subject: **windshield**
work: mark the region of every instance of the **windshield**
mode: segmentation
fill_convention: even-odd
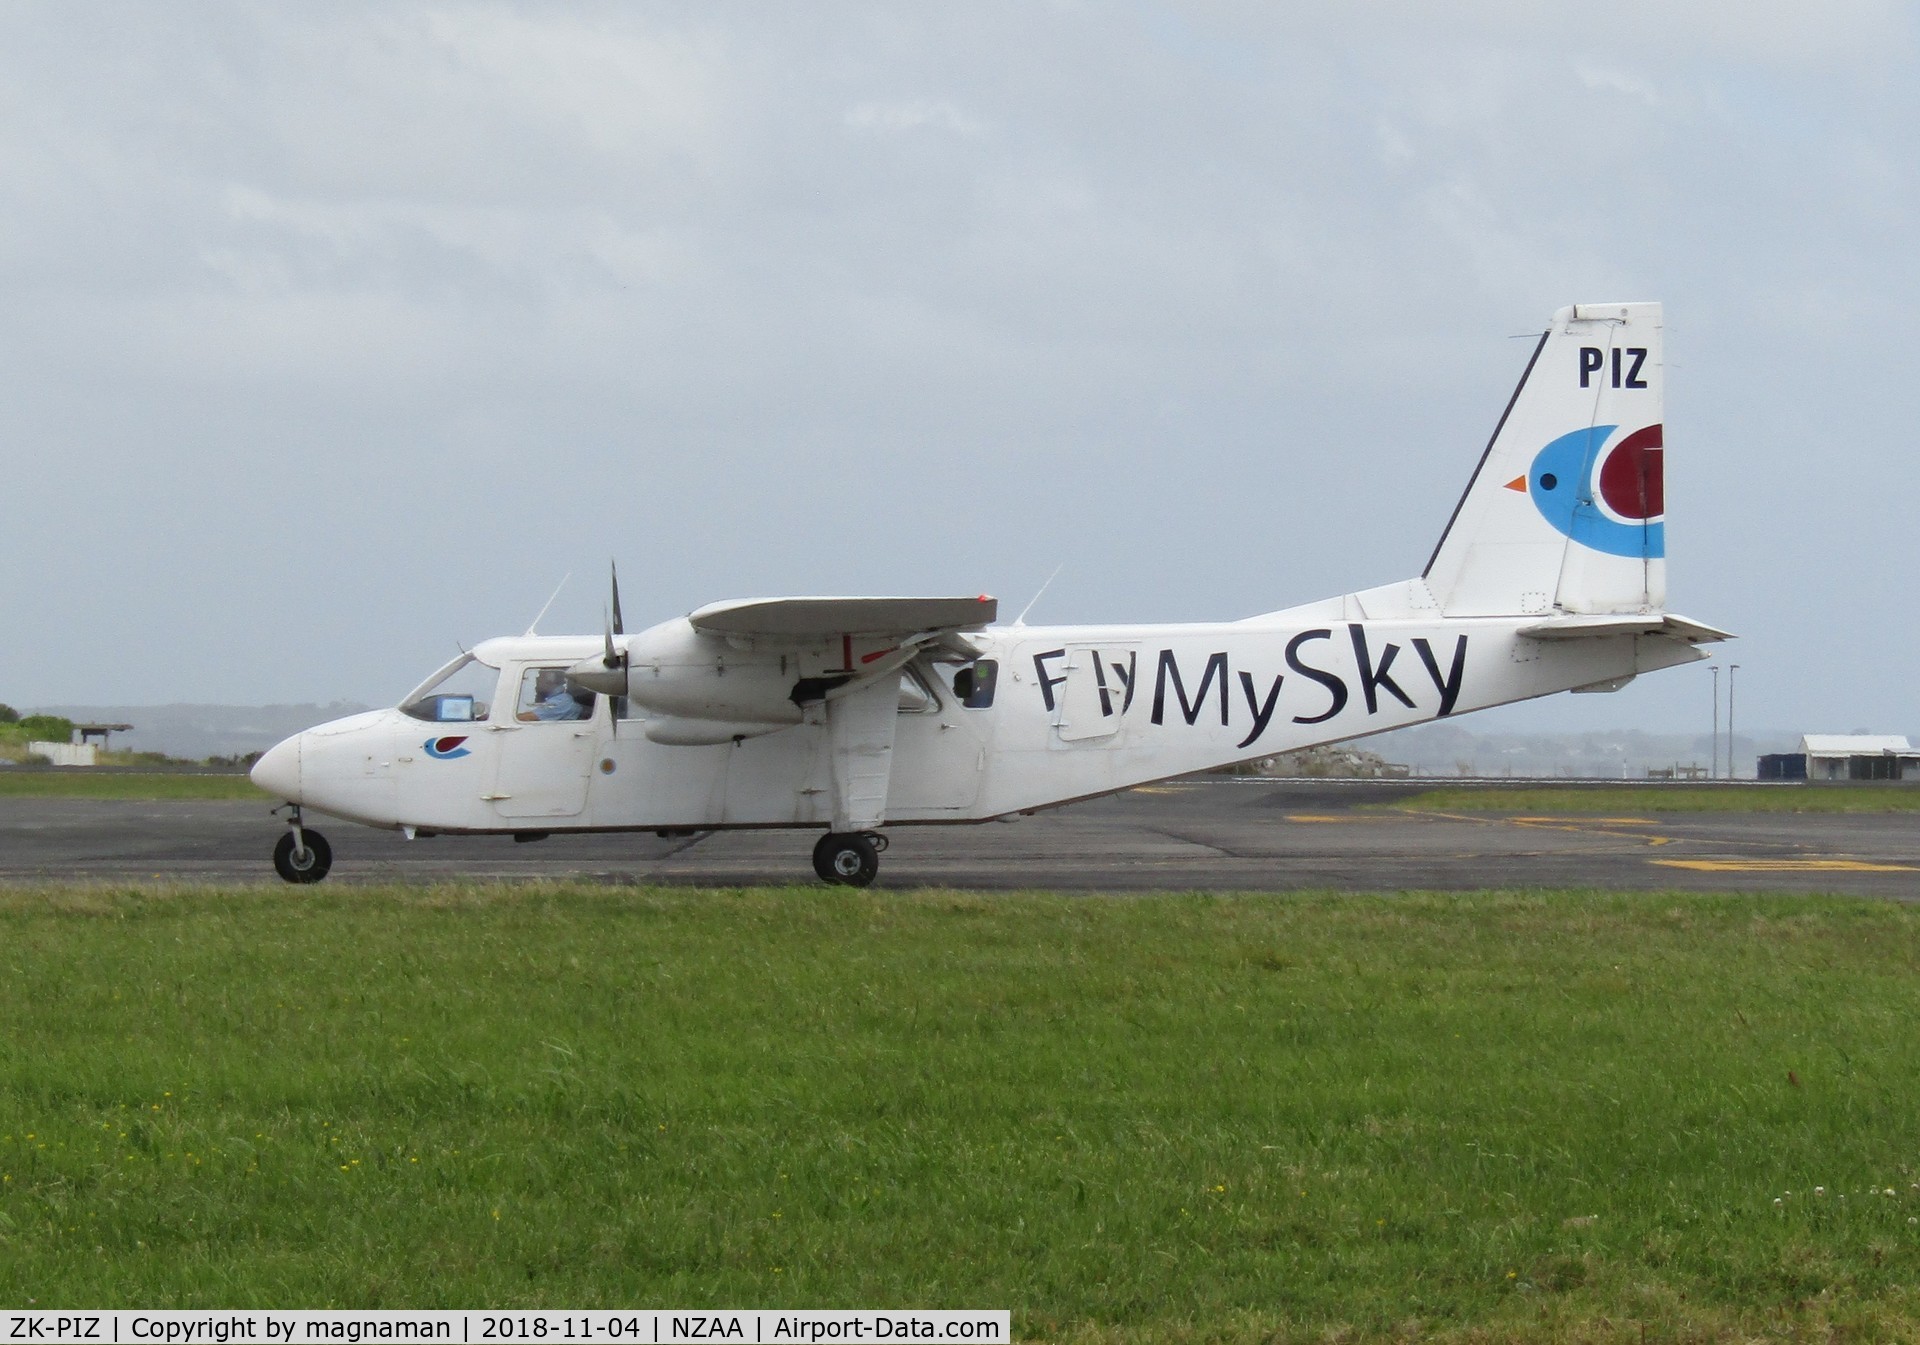
[[[499,676],[498,669],[481,661],[471,653],[465,653],[439,670],[407,697],[399,708],[411,717],[431,723],[468,723],[487,721]]]

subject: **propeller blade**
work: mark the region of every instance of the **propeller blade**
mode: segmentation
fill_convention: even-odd
[[[617,574],[617,564],[610,560],[611,585],[611,630],[614,635],[624,634]]]
[[[616,651],[614,640],[616,634],[623,634],[619,607],[617,569],[613,572],[611,610],[603,608],[603,617],[605,625],[605,646],[602,663],[607,670],[625,672],[628,659],[623,651]],[[625,706],[625,695],[615,693],[609,696],[610,732],[612,737],[617,738],[619,721]],[[621,690],[625,689],[623,676]]]

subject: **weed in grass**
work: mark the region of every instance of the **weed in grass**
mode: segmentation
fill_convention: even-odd
[[[1083,1339],[1638,1339],[1719,1338],[1770,1331],[1909,1338],[1920,1313],[1920,1044],[1912,1038],[1920,917],[1901,907],[1808,900],[1534,893],[1381,898],[1165,897],[1119,902],[1026,895],[614,890],[538,886],[267,892],[263,889],[6,893],[0,908],[0,1297],[13,1302],[175,1305],[1011,1305],[1021,1335]]]

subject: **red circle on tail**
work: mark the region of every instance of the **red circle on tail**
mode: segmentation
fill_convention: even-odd
[[[1644,520],[1662,517],[1664,513],[1663,468],[1663,425],[1655,424],[1633,432],[1616,445],[1600,469],[1598,487],[1605,504],[1619,517],[1631,520]]]

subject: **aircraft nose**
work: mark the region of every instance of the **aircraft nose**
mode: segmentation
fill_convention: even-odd
[[[279,743],[264,754],[251,770],[250,778],[255,785],[269,794],[294,803],[302,802],[301,783],[301,735],[295,735]]]

